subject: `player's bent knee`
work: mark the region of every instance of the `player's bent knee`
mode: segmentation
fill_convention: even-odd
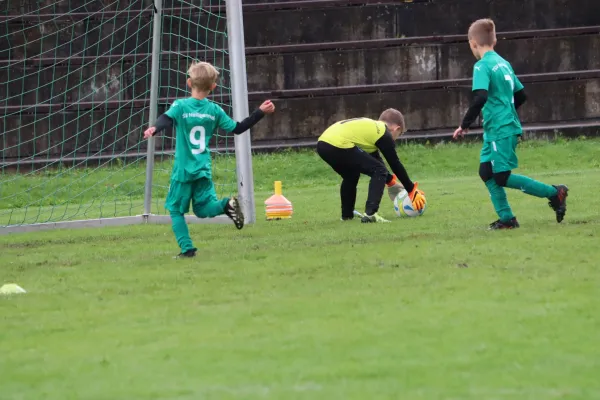
[[[483,162],[485,163],[480,163],[479,171],[479,175],[483,182],[486,182],[493,178],[493,173],[492,166],[491,162]]]
[[[215,196],[215,199],[198,206],[193,207],[193,211],[197,218],[213,218],[223,214],[225,209],[226,200],[217,200]]]
[[[382,179],[387,180],[388,171],[387,170],[384,166],[379,167],[379,166],[375,168],[373,177],[384,178]]]
[[[169,210],[169,213],[172,219],[173,218],[181,217],[184,215],[181,212],[177,211],[173,211]]]
[[[193,212],[196,217],[199,218],[207,218],[211,217],[203,208],[199,208],[199,207],[197,208],[193,208]]]
[[[358,183],[360,178],[360,175],[356,176],[352,175],[354,176],[344,176],[342,181],[342,185],[347,186],[357,186]]]
[[[505,172],[494,173],[494,179],[497,184],[502,187],[506,187],[508,179],[511,173],[511,171],[503,171]]]

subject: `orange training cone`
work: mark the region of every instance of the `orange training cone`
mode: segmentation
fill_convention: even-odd
[[[274,186],[275,194],[269,198],[265,201],[266,211],[266,219],[271,220],[288,219],[292,217],[293,211],[292,203],[282,195],[282,181],[275,181]]]

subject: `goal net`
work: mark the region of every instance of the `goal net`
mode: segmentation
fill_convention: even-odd
[[[190,95],[186,87],[186,71],[192,60],[207,60],[221,71],[221,81],[211,98],[231,114],[231,95],[228,64],[225,1],[167,0],[121,0],[0,0],[0,231],[12,231],[38,227],[61,226],[143,222],[141,215],[148,211],[155,215],[165,215],[164,202],[167,193],[175,146],[174,131],[166,131],[156,137],[152,189],[151,210],[144,210],[148,142],[143,140],[143,133],[153,115],[160,115],[175,99]],[[218,193],[225,196],[236,191],[236,167],[233,138],[219,133],[213,137],[213,174]],[[158,54],[158,68],[154,81],[158,85],[155,112],[151,112],[152,60]],[[153,41],[153,31],[157,25],[160,29],[160,47]]]

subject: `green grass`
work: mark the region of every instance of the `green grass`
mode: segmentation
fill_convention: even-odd
[[[142,214],[146,163],[136,162],[131,164],[117,163],[109,167],[45,169],[36,173],[10,174],[0,174],[0,226],[136,215]],[[261,196],[272,190],[272,181],[278,179],[284,180],[284,185],[296,188],[319,187],[332,184],[332,178],[325,165],[313,151],[304,151],[256,155],[254,159],[255,188]],[[477,153],[479,144],[453,145],[444,144],[436,146],[410,145],[402,147],[401,157],[410,167],[411,174],[421,180],[444,177],[471,176],[478,171]],[[529,141],[522,144],[520,150],[523,168],[528,170],[532,167],[540,171],[555,169],[557,157],[566,157],[565,172],[600,167],[600,140],[578,140],[574,141],[561,141],[551,144],[545,142]],[[216,157],[214,161],[214,173],[219,195],[229,195],[236,187],[234,177],[235,163],[232,157]],[[168,189],[171,160],[157,163],[154,175],[153,200],[153,214],[165,214],[163,203]]]
[[[191,232],[200,253],[194,260],[172,260],[177,251],[169,226],[141,226],[0,236],[0,282],[16,282],[29,291],[26,295],[0,298],[3,323],[0,332],[0,399],[416,399],[600,399],[600,316],[598,262],[600,255],[599,140],[554,143],[526,142],[520,150],[521,172],[551,183],[567,183],[571,189],[567,219],[559,226],[544,201],[511,191],[508,196],[523,228],[509,232],[486,232],[485,225],[495,219],[487,193],[477,174],[477,146],[409,146],[398,149],[411,174],[419,179],[428,197],[428,213],[417,219],[397,219],[383,226],[340,222],[337,178],[310,152],[265,155],[254,158],[258,205],[268,196],[274,179],[284,180],[284,194],[294,203],[295,215],[291,221],[262,222],[238,232],[230,225],[192,225]],[[381,214],[393,218],[391,205],[385,197]],[[361,182],[359,204],[365,203],[366,179]]]

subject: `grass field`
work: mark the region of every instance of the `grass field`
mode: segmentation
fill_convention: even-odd
[[[339,222],[338,178],[311,152],[264,155],[254,158],[258,206],[270,193],[273,180],[284,180],[284,194],[294,203],[295,215],[291,221],[262,222],[237,232],[232,225],[192,225],[191,232],[200,256],[191,260],[173,260],[177,250],[169,226],[139,226],[111,229],[60,231],[0,236],[0,282],[16,282],[29,291],[24,295],[0,298],[2,325],[0,332],[0,399],[374,399],[600,399],[600,274],[600,197],[596,196],[600,180],[600,141],[580,140],[554,143],[525,142],[520,149],[521,172],[550,183],[567,183],[571,189],[566,221],[559,225],[545,201],[512,191],[508,195],[522,228],[514,231],[488,232],[485,228],[495,217],[485,188],[477,176],[478,145],[407,146],[398,149],[412,176],[419,180],[429,202],[426,215],[413,219],[395,219],[390,201],[385,197],[381,214],[394,219],[392,224],[361,225],[358,221]],[[358,209],[365,201],[366,178],[361,182]]]

